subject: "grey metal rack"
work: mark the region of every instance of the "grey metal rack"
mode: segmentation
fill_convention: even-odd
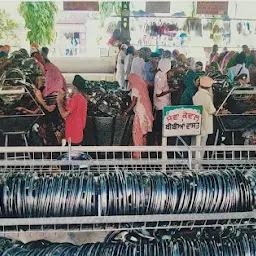
[[[231,167],[242,171],[256,167],[256,150],[255,146],[235,146],[183,147],[70,147],[10,147],[0,148],[0,155],[4,156],[0,163],[0,175],[12,172],[37,172],[42,174],[68,172],[108,173],[117,171],[121,167],[136,171],[163,171],[169,173],[174,172],[185,172],[200,164],[204,170],[223,170]],[[256,210],[248,212],[212,213],[142,215],[108,216],[64,217],[28,218],[4,218],[0,219],[0,234],[15,233],[19,233],[21,230],[31,232],[50,232],[54,231],[65,232],[108,231],[113,230],[136,229],[173,229],[192,228],[196,227],[205,228],[246,226],[256,226]],[[85,161],[72,160],[72,153],[85,152],[95,157],[91,160]],[[54,153],[68,153],[70,159],[63,161],[58,161],[53,158]],[[142,158],[138,160],[134,160],[131,156],[133,151],[140,151],[147,155],[147,158]],[[15,154],[30,154],[30,159],[15,159]],[[65,165],[78,167],[79,168],[60,171],[59,167]],[[12,153],[14,157],[12,160],[4,157],[6,153]],[[44,159],[44,152],[51,153],[51,159]],[[203,157],[197,155],[201,151],[206,152]],[[39,159],[36,159],[36,154],[39,154]],[[215,152],[214,156],[211,152]]]

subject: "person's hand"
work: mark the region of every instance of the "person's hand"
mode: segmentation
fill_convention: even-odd
[[[36,88],[34,88],[35,97],[38,99],[42,99],[42,95],[41,91]]]
[[[124,111],[122,115],[121,114],[121,119],[122,121],[126,120],[128,114],[127,111]]]
[[[65,93],[60,93],[58,94],[56,99],[57,103],[62,103],[64,101]]]
[[[37,76],[36,79],[36,86],[39,90],[43,85],[43,77],[41,76]]]
[[[223,71],[223,75],[228,75],[228,70],[224,69]]]
[[[26,108],[22,107],[18,107],[14,109],[17,109],[15,110],[22,112],[23,114],[27,114],[28,112]]]
[[[20,111],[24,111],[26,109],[23,107],[17,107],[16,110]]]
[[[171,92],[175,92],[178,91],[178,88],[172,88],[168,91],[171,93]]]
[[[219,112],[219,114],[228,114],[230,112],[226,109],[221,109]]]
[[[248,84],[246,80],[240,79],[239,82],[241,85],[247,85]]]

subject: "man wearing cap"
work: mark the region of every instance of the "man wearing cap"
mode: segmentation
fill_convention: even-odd
[[[66,141],[70,141],[72,145],[77,146],[82,144],[83,138],[83,131],[86,125],[87,111],[87,101],[81,92],[85,86],[85,81],[81,76],[77,75],[73,79],[72,95],[66,106],[64,103],[65,94],[59,94],[57,97],[57,102],[59,111],[61,115],[65,120],[65,135]]]
[[[200,145],[205,147],[208,137],[209,134],[213,134],[213,115],[215,114],[216,110],[214,106],[211,91],[214,80],[209,77],[205,76],[204,76],[200,78],[200,86],[197,92],[193,98],[193,104],[197,106],[202,106],[203,108],[202,118],[201,131],[201,141]]]
[[[153,84],[154,83],[154,79],[157,72],[158,65],[159,59],[159,55],[157,53],[153,53],[152,52],[150,61],[145,63],[145,78],[144,80],[148,82]]]

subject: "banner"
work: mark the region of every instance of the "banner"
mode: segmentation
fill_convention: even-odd
[[[183,136],[187,136],[200,135],[201,133],[201,128],[202,110],[202,106],[169,106],[164,108],[163,113],[163,137]]]
[[[170,1],[151,1],[153,2],[149,1],[151,2],[146,2],[146,12],[149,13],[170,13]]]
[[[64,1],[63,3],[63,7],[64,11],[99,11],[99,4],[98,2],[88,1]]]
[[[197,14],[210,15],[228,15],[228,1],[201,1],[197,2]]]

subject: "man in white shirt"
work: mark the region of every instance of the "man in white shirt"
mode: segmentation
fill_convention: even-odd
[[[156,134],[156,138],[158,146],[159,145],[161,145],[162,129],[162,112],[164,107],[172,105],[171,104],[171,92],[175,90],[169,88],[167,78],[167,73],[170,71],[171,67],[171,61],[172,60],[163,58],[159,62],[158,67],[158,71],[155,77],[154,90],[154,95],[153,97],[155,113],[154,130]]]
[[[202,118],[201,133],[201,146],[205,146],[207,141],[208,137],[209,134],[213,134],[213,115],[215,114],[216,110],[213,103],[211,92],[211,90],[214,80],[209,77],[205,76],[200,78],[200,86],[197,92],[193,98],[193,104],[197,106],[202,106],[203,108]]]

